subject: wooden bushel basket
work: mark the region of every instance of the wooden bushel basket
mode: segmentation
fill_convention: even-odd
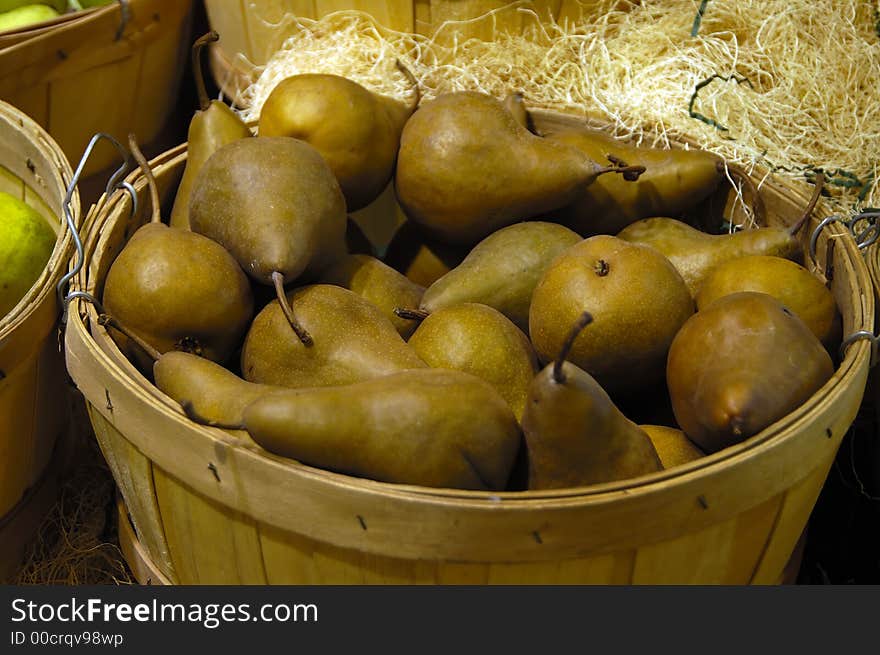
[[[226,0],[204,0],[209,23],[221,36],[220,42],[210,47],[210,62],[212,73],[219,86],[228,97],[235,99],[255,78],[256,73],[298,28],[293,18],[317,20],[337,11],[354,10],[368,13],[380,26],[394,31],[418,34],[446,43],[474,38],[490,42],[501,32],[519,34],[529,22],[551,20],[560,23],[567,19],[578,20],[591,13],[596,0],[318,0],[306,3],[290,0],[251,0],[239,3]]]
[[[148,143],[158,137],[177,100],[177,94],[187,51],[192,0],[127,0],[78,15],[30,38],[0,49],[0,98],[27,113],[50,133],[70,161],[78,161],[93,133],[106,132],[123,142],[130,131],[136,133],[141,143]],[[117,160],[117,152],[101,148],[88,162],[84,175],[104,170]]]
[[[56,230],[58,237],[48,265],[29,292],[8,315],[0,318],[0,581],[16,566],[25,542],[36,528],[41,511],[45,511],[54,499],[47,491],[53,484],[43,481],[58,437],[66,429],[68,421],[67,382],[57,329],[60,311],[56,285],[67,270],[72,246],[71,234],[64,219],[63,203],[73,175],[69,163],[56,143],[39,125],[10,105],[0,102],[0,190],[17,196],[39,211]],[[71,217],[78,222],[80,215],[79,195],[74,191],[70,203]]]
[[[627,481],[564,490],[494,493],[439,489],[381,483],[320,470],[264,452],[245,435],[197,425],[132,366],[98,323],[96,309],[86,301],[73,302],[65,335],[68,370],[86,398],[93,426],[131,518],[139,560],[132,565],[153,583],[165,580],[175,584],[435,584],[549,584],[780,583],[841,442],[864,396],[872,346],[865,338],[851,341],[833,377],[802,406],[749,440],[678,468]],[[805,249],[816,232],[816,267],[832,273],[830,287],[842,311],[844,335],[874,330],[874,299],[865,262],[849,230],[835,223],[816,231],[822,204],[803,233]],[[107,271],[129,235],[150,216],[143,176],[131,176],[141,200],[134,218],[129,194],[116,191],[101,211],[90,212],[85,267],[76,280],[76,288],[100,296]],[[766,181],[760,190],[771,223],[795,221],[809,198],[786,186]],[[152,163],[166,211],[186,164],[185,145],[157,157]],[[539,124],[572,119],[543,113],[536,116]]]

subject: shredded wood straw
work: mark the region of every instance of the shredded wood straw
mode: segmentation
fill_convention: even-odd
[[[115,483],[97,444],[87,425],[84,404],[74,402],[75,412],[68,437],[71,441],[72,460],[62,479],[56,502],[41,525],[37,535],[28,546],[23,564],[13,582],[17,585],[108,585],[133,584],[134,580],[119,547],[116,529]]]
[[[880,42],[878,2],[859,0],[716,0],[706,3],[690,0],[626,2],[600,0],[577,21],[540,20],[528,2],[510,3],[524,16],[522,34],[497,34],[494,41],[459,40],[450,34],[458,23],[443,23],[432,37],[392,31],[379,26],[369,15],[354,11],[335,12],[317,21],[289,16],[272,28],[291,35],[265,66],[255,69],[255,81],[243,91],[244,117],[255,121],[267,96],[280,80],[297,73],[320,72],[344,75],[377,92],[407,99],[411,90],[393,65],[399,58],[418,78],[425,99],[453,90],[481,90],[500,98],[512,91],[524,92],[528,106],[590,115],[609,123],[610,130],[646,145],[663,145],[682,137],[751,171],[757,166],[790,180],[810,180],[817,169],[825,170],[830,201],[837,211],[852,211],[880,204],[877,178],[880,149]],[[491,12],[470,22],[495,20]]]

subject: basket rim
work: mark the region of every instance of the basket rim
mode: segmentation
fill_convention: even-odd
[[[4,31],[0,30],[0,44],[3,39],[11,37],[25,39],[34,37],[54,28],[82,18],[103,8],[96,6],[94,7],[88,7],[78,11],[72,12],[65,12],[56,17],[14,29]]]
[[[0,317],[0,347],[8,336],[25,322],[46,302],[55,294],[57,283],[65,274],[73,246],[73,237],[62,211],[58,218],[58,231],[54,248],[46,265],[30,289],[7,315]],[[58,144],[38,123],[12,105],[0,100],[0,120],[22,132],[29,131],[34,137],[33,141],[36,148],[40,148],[53,164],[59,176],[55,181],[64,186],[60,190],[62,203],[73,178],[72,167]],[[74,188],[71,193],[70,206],[71,215],[75,224],[80,225],[81,205],[78,189]]]
[[[792,428],[808,423],[811,414],[832,404],[843,395],[845,388],[866,373],[870,366],[871,346],[864,340],[857,341],[849,348],[830,379],[798,408],[747,440],[689,463],[640,477],[602,484],[554,490],[489,492],[427,487],[382,482],[325,470],[272,454],[235,433],[196,424],[188,419],[173,400],[164,395],[132,366],[125,371],[100,348],[83,319],[87,316],[91,325],[97,325],[95,308],[76,299],[75,311],[70,312],[68,333],[74,332],[83,339],[102,367],[110,374],[122,377],[128,390],[188,430],[197,432],[214,443],[257,454],[269,465],[283,466],[292,473],[335,485],[355,487],[367,494],[389,494],[410,500],[465,503],[480,507],[498,507],[501,500],[504,507],[543,505],[552,502],[561,503],[604,502],[611,499],[666,490],[673,484],[682,484],[719,470],[723,466],[756,457],[765,451],[800,434]],[[874,330],[874,293],[865,294],[872,287],[864,259],[850,233],[834,223],[822,228],[844,244],[847,258],[853,263],[861,289],[862,305],[856,309],[856,329]],[[152,167],[176,165],[186,158],[186,143],[160,154],[150,162]],[[118,191],[106,200],[101,210],[105,219],[109,218],[114,205],[128,196]],[[128,180],[141,189],[145,183],[139,171],[133,171]],[[86,221],[96,228],[100,218],[93,206]],[[78,288],[85,288],[88,267],[84,267],[78,279]],[[90,237],[100,230],[91,229]]]

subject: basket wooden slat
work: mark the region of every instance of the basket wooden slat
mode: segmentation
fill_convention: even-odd
[[[123,23],[123,12],[117,2],[88,12],[74,20],[66,21],[33,37],[0,49],[0,98],[20,108],[48,130],[71,161],[78,161],[91,137],[98,132],[108,132],[121,141],[133,130],[144,144],[158,136],[174,105],[185,59],[192,2],[188,0],[129,0],[129,19]],[[86,175],[106,168],[118,159],[116,151],[109,147],[97,149],[84,170]]]
[[[779,583],[843,437],[853,420],[865,389],[871,349],[867,340],[853,342],[832,378],[807,403],[748,441],[678,468],[633,480],[568,490],[492,494],[384,484],[326,472],[268,454],[242,434],[195,425],[129,363],[97,322],[94,308],[78,301],[66,332],[68,369],[83,393],[144,551],[173,583],[567,583],[655,582],[735,583]],[[819,234],[816,266],[823,271],[833,264],[831,287],[842,312],[845,334],[873,329],[874,301],[866,265],[849,232],[833,223]],[[142,198],[138,215],[130,219],[131,199],[119,191],[92,220],[86,245],[90,264],[78,280],[79,287],[99,294],[108,268],[134,228],[148,219],[150,209],[140,176],[131,177]],[[771,180],[763,183],[761,197],[782,223],[796,220],[807,201],[807,194]],[[183,146],[152,162],[165,204],[170,200],[186,161]],[[803,238],[807,239],[823,213],[817,211]],[[572,120],[542,113],[538,120]]]
[[[43,215],[58,233],[55,247],[46,267],[31,289],[9,314],[0,318],[0,425],[0,522],[10,542],[23,540],[35,529],[34,518],[44,507],[45,490],[37,498],[33,491],[36,487],[54,488],[43,481],[58,438],[67,426],[68,416],[66,374],[56,329],[60,312],[55,286],[66,271],[72,247],[71,236],[63,220],[62,205],[73,173],[59,147],[39,125],[7,103],[0,102],[0,188],[26,201]],[[78,193],[72,193],[71,214],[77,222],[80,214]],[[10,567],[8,551],[0,552],[0,567]],[[23,508],[23,498],[36,498]],[[27,517],[16,521],[14,515]]]
[[[221,36],[221,40],[211,48],[210,65],[215,79],[220,87],[229,97],[236,99],[289,36],[296,34],[297,27],[294,19],[319,19],[338,11],[352,10],[367,13],[381,26],[396,31],[420,34],[444,43],[472,38],[491,41],[500,33],[521,33],[525,27],[536,22],[578,20],[591,14],[600,3],[596,0],[274,0],[253,0],[236,4],[225,0],[204,0],[209,23]]]
[[[4,31],[0,32],[0,49],[12,46],[45,33],[61,25],[87,17],[91,13],[97,10],[97,8],[88,8],[78,12],[70,12],[64,13],[57,17],[17,29]]]

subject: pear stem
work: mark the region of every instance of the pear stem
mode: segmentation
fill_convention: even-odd
[[[421,89],[418,81],[410,70],[398,59],[395,60],[395,65],[400,72],[405,76],[412,86],[415,96],[413,101],[411,104],[411,112],[417,108],[421,99]]]
[[[403,319],[421,321],[427,318],[431,314],[427,310],[403,308],[398,307],[394,309],[394,314]]]
[[[614,166],[599,168],[596,172],[596,176],[597,176],[607,173],[616,173],[621,174],[626,181],[635,182],[646,170],[645,166],[637,165],[629,165],[623,166],[615,164]]]
[[[202,70],[200,54],[204,46],[208,44],[219,40],[219,35],[216,31],[212,30],[195,41],[191,49],[193,73],[196,86],[199,104],[202,111],[207,110],[210,103],[207,92],[204,77]]]
[[[157,184],[149,164],[144,155],[138,146],[136,136],[131,132],[128,137],[129,147],[144,176],[147,181],[152,205],[151,210],[152,210],[151,223],[161,223],[161,210]]]
[[[793,224],[789,230],[790,235],[795,236],[807,221],[812,213],[820,197],[825,182],[824,173],[820,170],[815,177],[815,186],[811,197],[801,217]]]
[[[293,315],[293,311],[287,299],[284,289],[284,275],[278,271],[274,271],[271,276],[278,300],[285,317],[301,342],[306,346],[312,346],[314,342],[310,334],[299,323]]]
[[[585,311],[577,319],[567,337],[553,365],[552,376],[555,382],[563,385],[566,381],[566,377],[562,369],[564,363],[576,339],[583,329],[593,321],[593,317],[589,312]]]
[[[107,314],[100,314],[98,317],[98,324],[105,327],[111,327],[121,333],[145,352],[154,362],[159,360],[163,356],[159,351],[113,317]]]

